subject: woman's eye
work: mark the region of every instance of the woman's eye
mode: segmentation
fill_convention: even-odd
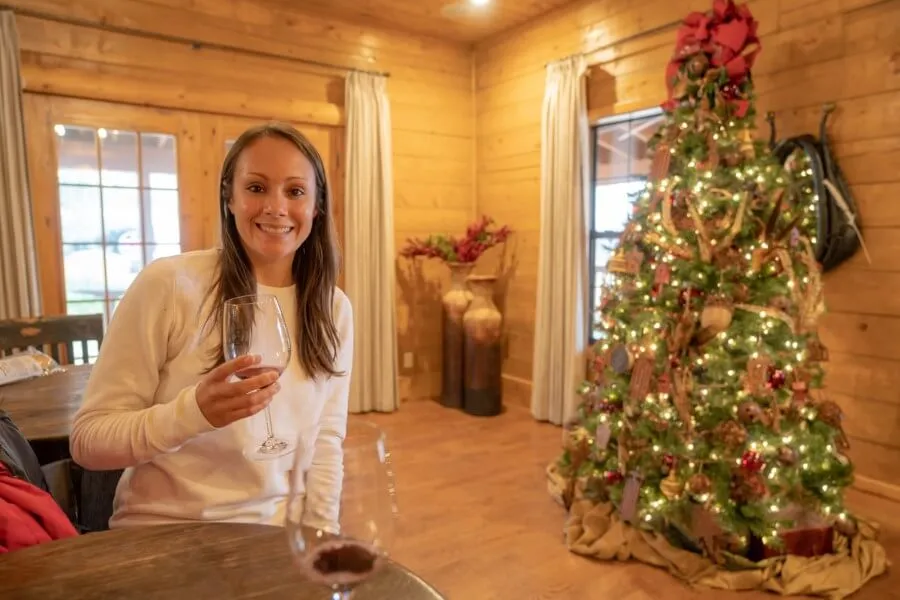
[[[263,187],[261,185],[257,184],[252,184],[247,187],[248,191],[249,191],[253,193],[260,193],[263,191]]]
[[[304,195],[305,194],[305,190],[304,189],[299,187],[295,187],[290,190],[291,195],[294,197],[300,197]]]

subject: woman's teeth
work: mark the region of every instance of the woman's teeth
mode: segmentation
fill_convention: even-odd
[[[288,233],[293,227],[283,226],[282,227],[259,224],[256,225],[263,231],[267,233],[280,234]]]

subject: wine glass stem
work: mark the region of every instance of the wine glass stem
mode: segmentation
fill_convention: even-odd
[[[353,596],[353,590],[333,590],[331,596],[331,600],[352,600]]]
[[[273,439],[274,437],[273,427],[270,409],[267,405],[264,410],[264,414],[267,436],[267,441]]]

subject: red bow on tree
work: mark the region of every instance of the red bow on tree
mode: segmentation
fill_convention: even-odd
[[[706,65],[717,71],[724,70],[728,78],[728,83],[721,87],[720,99],[734,108],[736,116],[741,117],[745,115],[749,104],[747,100],[740,97],[739,87],[748,77],[756,57],[761,49],[760,41],[757,35],[758,22],[754,19],[747,5],[735,5],[734,0],[715,0],[712,12],[705,13],[695,12],[687,15],[677,33],[675,52],[667,67],[666,75],[669,99],[663,106],[667,111],[673,109],[684,94],[680,89],[688,76],[686,67],[691,60],[700,60],[705,72]],[[694,72],[695,78],[704,73]]]

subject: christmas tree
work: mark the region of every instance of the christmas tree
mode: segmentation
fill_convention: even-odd
[[[595,348],[591,380],[586,383],[576,417],[567,425],[565,450],[557,466],[570,485],[563,495],[569,504],[575,495],[615,505],[620,519],[636,527],[659,532],[678,545],[720,560],[722,551],[759,558],[785,552],[828,553],[833,529],[851,537],[858,526],[843,505],[843,489],[852,482],[852,465],[843,454],[849,445],[841,427],[841,409],[824,396],[822,363],[828,355],[817,335],[817,321],[824,310],[821,270],[815,259],[815,203],[801,158],[780,165],[763,142],[754,141],[756,111],[751,69],[760,47],[756,23],[748,9],[729,0],[715,0],[713,11],[688,15],[677,35],[676,50],[666,74],[670,98],[663,106],[667,117],[651,141],[654,152],[650,179],[608,265],[608,281],[600,308],[601,338]],[[819,530],[820,538],[790,535]]]

